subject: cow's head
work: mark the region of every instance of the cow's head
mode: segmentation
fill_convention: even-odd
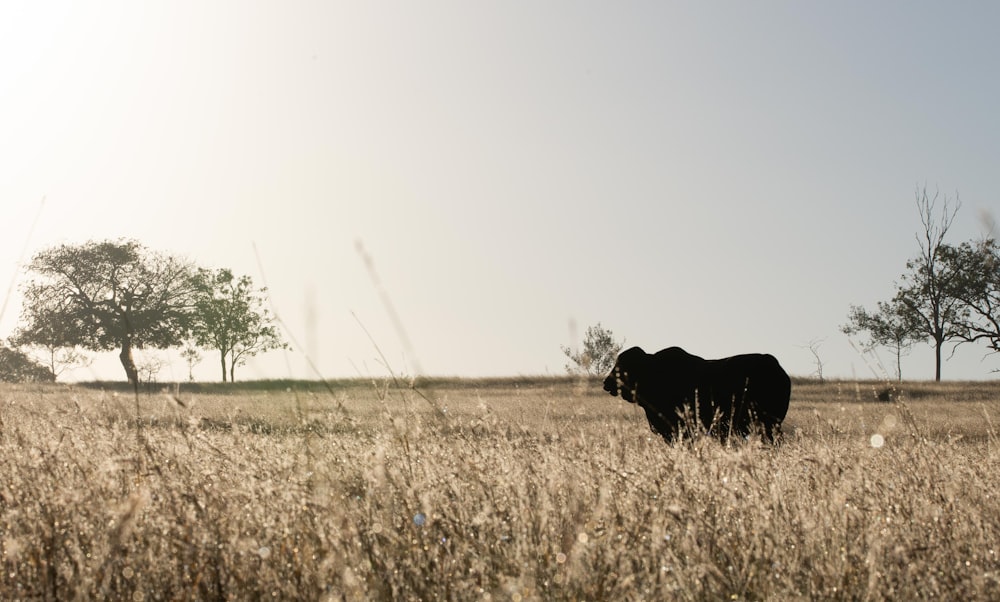
[[[639,379],[648,357],[647,353],[639,347],[632,347],[619,355],[614,366],[604,382],[603,389],[613,396],[619,395],[625,400],[631,403],[636,403],[636,397]]]

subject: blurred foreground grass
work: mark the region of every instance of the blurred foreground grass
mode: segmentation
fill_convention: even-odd
[[[134,396],[111,387],[0,385],[0,557],[3,563],[0,599],[687,599],[1000,599],[1000,507],[995,489],[1000,466],[994,422],[1000,414],[1000,383],[902,383],[896,403],[874,402],[882,383],[796,381],[783,446],[774,449],[752,442],[726,447],[708,439],[670,446],[650,433],[640,410],[602,392],[598,383],[563,379],[426,380],[414,390],[384,382],[258,383],[238,388],[188,387],[140,396],[138,421]]]

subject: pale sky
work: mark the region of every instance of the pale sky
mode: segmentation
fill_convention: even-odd
[[[1000,4],[989,2],[399,2],[269,1],[58,2],[17,0],[0,5],[0,284],[24,280],[18,259],[55,244],[126,236],[209,267],[228,267],[270,286],[274,306],[299,346],[293,353],[270,352],[236,373],[238,378],[311,377],[302,354],[309,352],[324,377],[385,376],[366,328],[396,373],[469,376],[564,374],[563,346],[597,321],[649,352],[676,344],[706,358],[748,352],[772,352],[793,376],[816,370],[807,343],[817,339],[826,377],[873,376],[839,330],[852,303],[870,306],[890,298],[907,259],[917,254],[914,191],[924,185],[963,202],[949,239],[956,243],[983,235],[982,212],[1000,215]],[[946,379],[995,377],[1000,358],[968,345],[943,366]],[[919,346],[903,363],[904,378],[934,378],[931,347]],[[115,353],[109,353],[74,378],[124,379]],[[0,322],[0,337],[16,327],[21,302],[16,292]],[[218,379],[216,356],[206,354],[198,378]],[[187,367],[177,359],[160,380],[186,378]],[[406,345],[382,300],[384,291],[405,331]],[[382,289],[374,285],[358,243],[374,263]]]

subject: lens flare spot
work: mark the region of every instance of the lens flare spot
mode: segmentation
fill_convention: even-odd
[[[884,437],[880,434],[876,433],[870,438],[870,443],[873,448],[880,448],[884,446],[885,442]]]

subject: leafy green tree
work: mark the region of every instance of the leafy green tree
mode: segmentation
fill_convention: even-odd
[[[623,342],[616,341],[611,330],[603,327],[599,324],[587,328],[583,343],[583,350],[575,351],[568,347],[561,347],[562,351],[572,361],[565,366],[569,374],[580,373],[595,375],[603,375],[607,373],[614,367],[617,357],[623,346]]]
[[[55,381],[55,375],[45,366],[35,361],[22,351],[4,346],[0,346],[0,381],[7,382],[51,382]]]
[[[255,289],[249,276],[235,277],[229,269],[201,270],[198,277],[198,292],[195,308],[193,326],[193,336],[199,346],[219,351],[223,382],[227,381],[227,358],[229,380],[234,381],[235,367],[244,365],[246,359],[259,353],[286,347],[280,336],[271,316],[265,305],[266,288]]]
[[[895,356],[897,377],[901,382],[901,358],[922,338],[919,334],[919,326],[913,319],[913,314],[904,307],[897,303],[878,302],[878,311],[871,313],[861,306],[851,306],[847,323],[840,328],[848,336],[864,333],[868,335],[867,341],[861,343],[862,349],[870,351],[879,346],[890,348]]]
[[[993,353],[1000,352],[1000,247],[994,239],[986,239],[975,243],[966,242],[956,246],[942,247],[941,260],[956,277],[950,281],[949,294],[959,302],[963,310],[957,323],[958,331],[957,337],[965,342],[984,341]]]
[[[151,251],[135,240],[116,240],[57,246],[36,254],[27,267],[30,279],[23,288],[24,303],[20,327],[15,337],[21,344],[63,347],[79,347],[94,351],[120,350],[119,358],[129,381],[138,387],[139,377],[132,349],[147,347],[162,349],[181,344],[190,327],[190,317],[196,289],[192,264],[175,257]]]
[[[9,344],[27,354],[40,363],[47,366],[57,380],[64,370],[88,366],[92,363],[92,359],[78,348],[64,345],[60,326],[53,321],[39,325],[32,335],[29,340],[21,340],[24,333],[18,332],[9,339]]]

